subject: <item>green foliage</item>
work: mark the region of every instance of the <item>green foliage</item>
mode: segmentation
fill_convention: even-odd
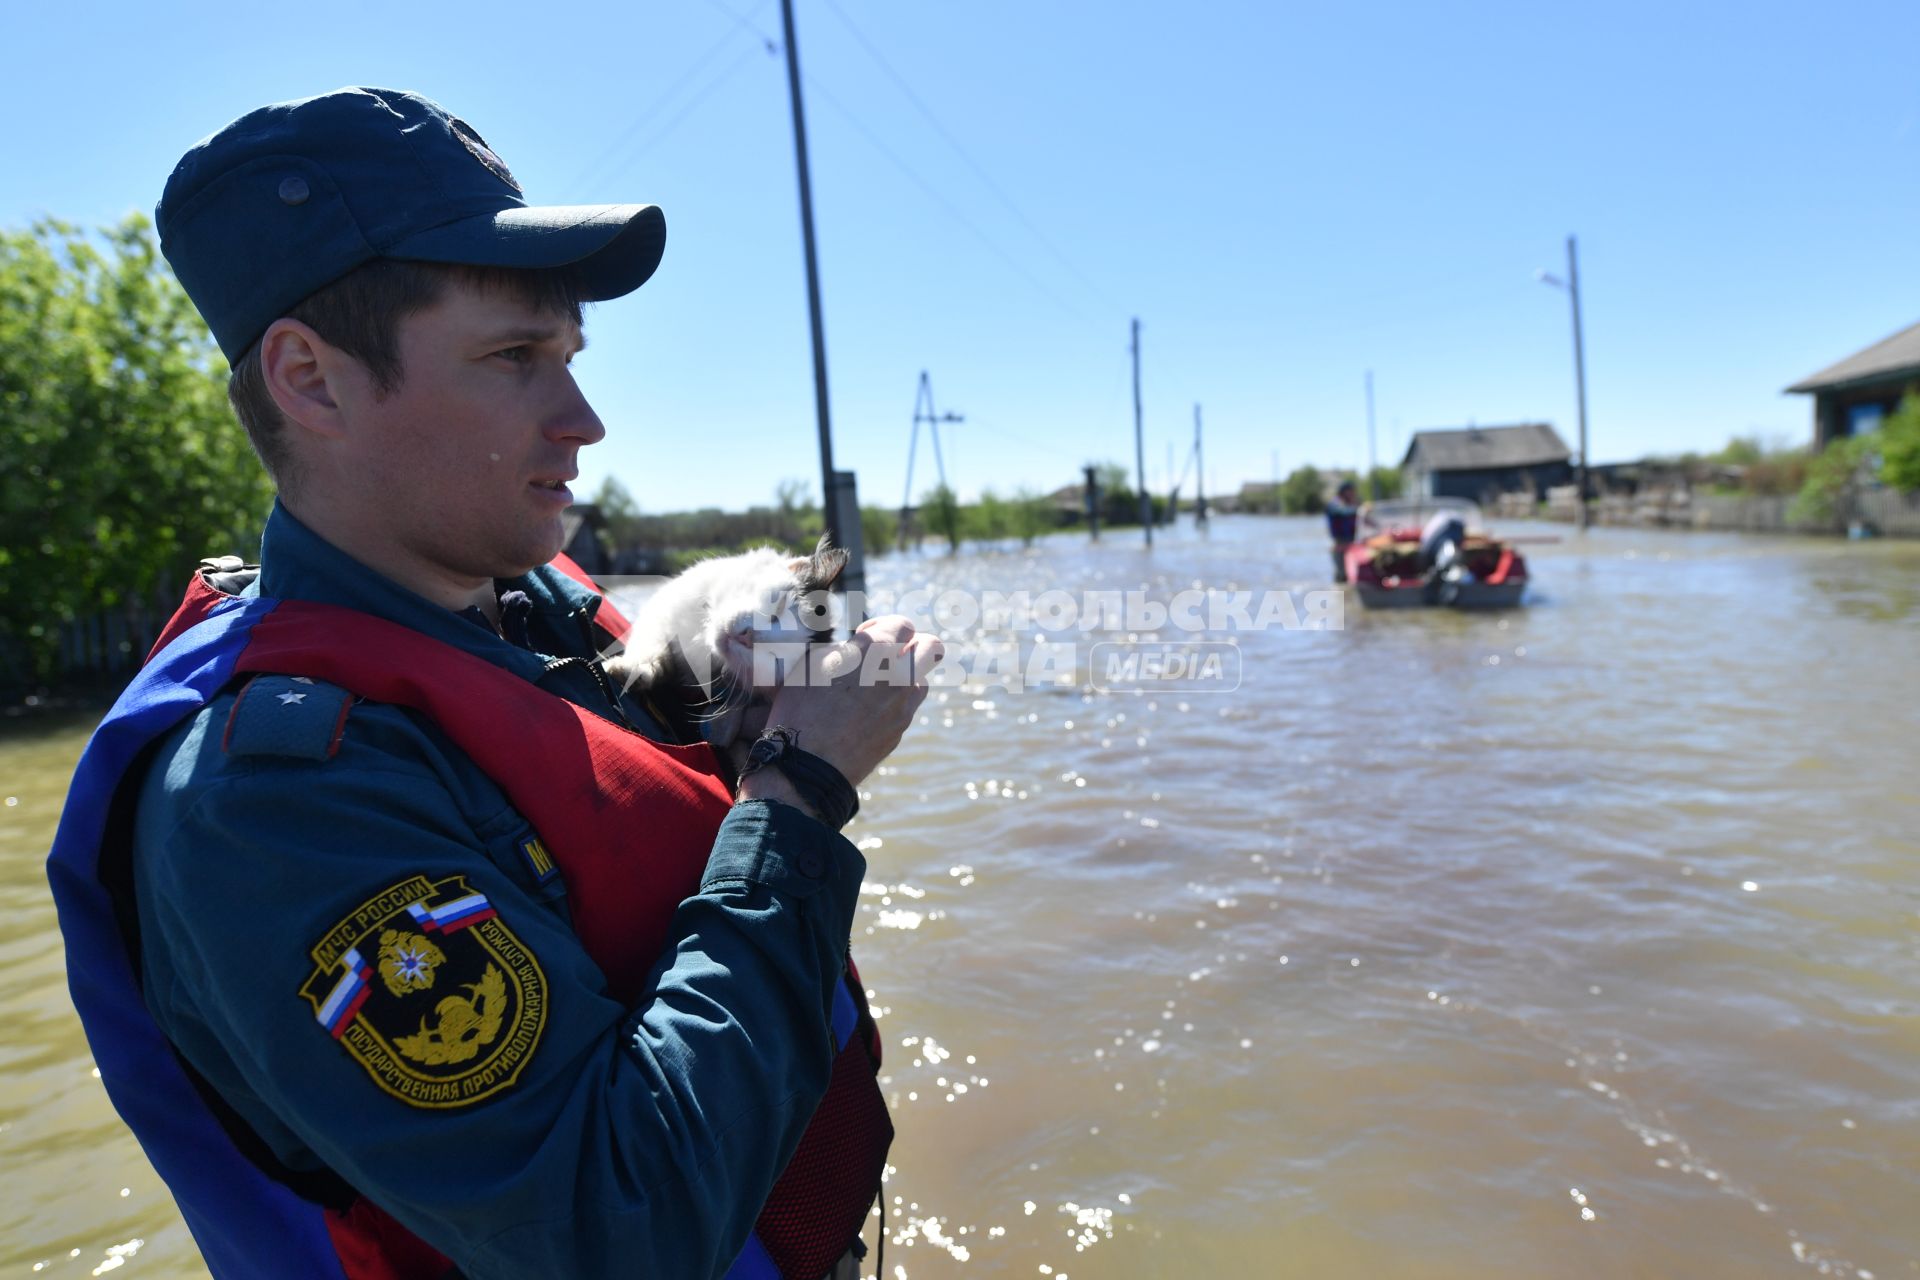
[[[861,510],[862,537],[865,553],[869,558],[884,555],[893,550],[899,529],[898,513],[890,509],[874,506],[863,506]]]
[[[1807,448],[1770,445],[1757,435],[1732,438],[1720,451],[1703,456],[1683,455],[1680,463],[1688,475],[1697,475],[1718,468],[1737,468],[1732,484],[1713,476],[1715,489],[1766,496],[1779,496],[1798,493],[1806,483],[1811,456]]]
[[[667,576],[677,575],[700,561],[732,555],[746,548],[710,546],[704,547],[676,548],[665,552],[661,559],[661,573]]]
[[[1879,433],[1882,439],[1880,479],[1887,485],[1905,492],[1920,490],[1920,391],[1909,391],[1896,412],[1883,421]]]
[[[1360,483],[1361,497],[1365,500],[1392,500],[1401,497],[1403,478],[1399,468],[1391,466],[1376,466],[1369,472],[1366,480]]]
[[[1870,476],[1879,462],[1880,433],[1874,432],[1829,442],[1809,463],[1805,482],[1789,507],[1789,518],[1797,522],[1824,525],[1837,525],[1844,520],[1863,473]]]
[[[598,507],[605,522],[608,535],[616,548],[632,545],[637,537],[641,512],[638,504],[624,484],[615,477],[609,476],[602,483],[590,501]]]
[[[1758,436],[1734,437],[1718,452],[1707,457],[1707,461],[1723,465],[1736,466],[1749,466],[1766,458],[1770,452]]]
[[[1109,503],[1118,504],[1124,502],[1130,510],[1137,512],[1137,499],[1133,488],[1130,470],[1122,464],[1110,461],[1096,465],[1095,478],[1103,504]]]
[[[1139,526],[1141,516],[1139,495],[1132,482],[1131,473],[1124,465],[1110,461],[1096,465],[1095,471],[1101,524],[1108,527]]]
[[[689,558],[729,554],[769,544],[798,555],[810,553],[825,525],[819,508],[811,502],[809,489],[802,480],[787,480],[777,488],[774,506],[758,505],[738,513],[711,508],[654,515],[641,514],[629,495],[625,499],[630,506],[617,526],[610,516],[609,527],[617,552],[637,549],[674,563],[690,562]],[[617,503],[625,491],[615,480],[613,496]],[[605,484],[594,500],[601,503],[609,494]]]
[[[919,505],[924,528],[947,538],[951,551],[958,552],[961,540],[961,511],[956,495],[948,485],[941,484],[924,494]]]
[[[1781,450],[1761,455],[1742,465],[1741,487],[1745,492],[1762,495],[1778,496],[1797,493],[1805,485],[1812,459],[1810,452],[1803,448]]]
[[[1324,478],[1318,469],[1310,465],[1303,465],[1288,475],[1281,485],[1280,498],[1282,510],[1289,514],[1317,514],[1324,509]]]
[[[1012,535],[1014,528],[1014,515],[1010,504],[990,488],[982,492],[977,503],[965,511],[963,525],[970,537],[981,541],[996,542]]]
[[[0,631],[17,642],[16,657],[34,677],[51,672],[60,624],[183,582],[200,557],[254,549],[272,489],[225,402],[226,364],[162,258],[148,221],[134,215],[92,237],[65,223],[45,219],[26,231],[0,231],[0,489]]]
[[[1023,546],[1030,547],[1038,536],[1052,529],[1055,525],[1054,509],[1050,497],[1024,485],[1016,490],[1010,503],[1013,533],[1021,539]]]
[[[795,530],[801,540],[816,540],[825,527],[821,507],[813,501],[810,484],[802,480],[790,478],[780,482],[776,488],[776,509],[782,524]]]

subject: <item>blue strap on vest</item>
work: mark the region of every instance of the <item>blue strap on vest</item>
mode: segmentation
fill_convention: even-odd
[[[220,1278],[277,1276],[293,1280],[345,1280],[320,1209],[260,1172],[233,1144],[202,1101],[170,1045],[149,1015],[108,894],[99,878],[100,853],[113,798],[129,768],[148,745],[200,710],[229,682],[252,625],[272,611],[276,601],[255,599],[223,603],[140,671],[91,738],[74,778],[50,855],[48,873],[67,950],[69,987],[108,1095],[173,1193],[212,1274]]]
[[[260,1171],[228,1138],[148,1011],[111,900],[98,872],[109,813],[128,771],[146,748],[207,705],[231,680],[252,628],[278,604],[273,598],[238,598],[218,605],[206,619],[184,632],[142,669],[89,740],[71,786],[48,861],[48,875],[66,948],[70,991],[109,1097],[172,1193],[213,1276],[220,1280],[347,1280],[319,1207]],[[324,759],[333,755],[353,695],[335,686],[277,674],[248,681],[227,726],[226,750],[233,753]],[[758,1237],[750,1235],[725,1280],[780,1280],[779,1272]],[[858,1027],[858,1009],[846,980],[836,988],[831,1021],[837,1047],[843,1047]]]

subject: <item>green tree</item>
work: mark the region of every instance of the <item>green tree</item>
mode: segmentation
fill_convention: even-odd
[[[1920,491],[1920,391],[1909,391],[1896,413],[1883,420],[1879,433],[1882,439],[1880,479],[1886,484],[1904,492]]]
[[[1109,461],[1097,465],[1095,469],[1096,484],[1103,500],[1124,500],[1128,502],[1135,502],[1130,470],[1123,464]]]
[[[779,482],[776,488],[776,528],[773,535],[792,545],[811,544],[825,528],[821,507],[813,501],[810,484],[798,478],[789,478]]]
[[[1391,500],[1401,497],[1402,475],[1399,468],[1391,466],[1376,466],[1369,472],[1366,480],[1359,484],[1362,500],[1372,500],[1377,492],[1379,500]]]
[[[641,511],[637,502],[626,487],[617,477],[609,476],[601,484],[591,499],[592,503],[598,507],[606,524],[607,532],[617,550],[623,550],[635,544],[639,537]]]
[[[1708,456],[1708,461],[1729,466],[1749,466],[1764,459],[1769,452],[1758,435],[1732,438],[1719,452]]]
[[[957,552],[960,545],[960,508],[955,494],[949,486],[941,484],[924,494],[920,504],[921,517],[927,529],[947,538],[952,551]]]
[[[968,530],[973,538],[984,541],[997,542],[1011,535],[1014,529],[1013,512],[1008,502],[990,488],[982,492],[976,504],[968,510]]]
[[[1837,525],[1846,519],[1852,500],[1863,474],[1871,475],[1877,466],[1881,441],[1880,432],[1870,433],[1831,441],[1810,461],[1805,481],[1789,507],[1789,518],[1810,524]]]
[[[1012,530],[1022,541],[1023,546],[1030,547],[1037,537],[1054,527],[1054,511],[1050,497],[1025,485],[1015,490],[1011,503]]]
[[[1280,496],[1282,510],[1289,514],[1317,514],[1324,509],[1324,480],[1319,470],[1311,465],[1302,465],[1287,476],[1281,485]]]
[[[1137,493],[1132,484],[1131,472],[1123,464],[1109,461],[1097,465],[1095,471],[1099,507],[1102,523],[1109,526],[1138,525],[1140,518],[1140,507]]]
[[[62,624],[181,583],[201,556],[253,551],[271,498],[271,486],[225,402],[227,365],[162,258],[148,220],[134,216],[91,237],[70,224],[44,219],[25,231],[0,231],[0,458],[0,632],[16,640],[17,676],[43,677],[51,673]]]
[[[893,550],[899,527],[898,512],[879,506],[862,506],[861,511],[861,521],[864,549],[867,556],[872,557],[884,555]]]

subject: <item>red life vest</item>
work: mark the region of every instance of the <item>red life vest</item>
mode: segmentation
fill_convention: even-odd
[[[254,624],[234,671],[305,676],[329,682],[368,700],[408,707],[428,715],[504,792],[539,834],[567,886],[573,931],[608,979],[609,994],[630,1005],[644,988],[679,903],[697,892],[716,834],[733,801],[710,746],[658,744],[471,654],[370,614],[315,602],[282,600]],[[756,1221],[754,1237],[784,1280],[819,1280],[857,1237],[874,1201],[893,1131],[876,1079],[881,1045],[851,959],[844,979],[858,1016],[833,1065],[828,1091]],[[412,1280],[445,1275],[452,1264],[364,1198],[344,1212],[328,1210],[327,1228],[350,1280]],[[232,598],[215,587],[199,574],[147,660]],[[597,622],[613,639],[625,636],[627,621],[603,601]],[[594,590],[592,580],[571,564],[555,565]]]

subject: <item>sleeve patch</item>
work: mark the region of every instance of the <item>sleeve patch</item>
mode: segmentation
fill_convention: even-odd
[[[338,750],[354,697],[345,689],[306,677],[262,674],[248,681],[241,689],[229,714],[222,745],[227,754],[237,756],[277,756],[315,760],[329,760]]]
[[[558,869],[551,855],[536,833],[528,830],[516,838],[516,846],[538,885],[544,886],[558,875]]]
[[[539,1043],[547,1020],[546,980],[534,956],[499,917],[489,900],[458,875],[437,880],[415,875],[370,898],[332,928],[309,951],[314,968],[299,993],[312,1007],[319,1029],[339,1043],[388,1094],[419,1108],[454,1108],[472,1104],[512,1086]]]

